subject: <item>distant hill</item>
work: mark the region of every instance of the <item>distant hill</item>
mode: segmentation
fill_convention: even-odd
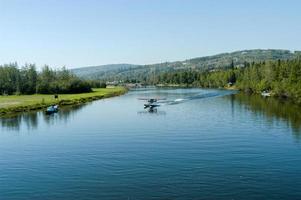
[[[301,51],[292,52],[288,50],[281,50],[269,49],[267,50],[257,49],[254,50],[248,50],[238,51],[230,53],[224,53],[211,56],[202,57],[190,59],[183,61],[170,62],[147,65],[118,64],[107,65],[87,67],[83,67],[71,70],[78,76],[87,79],[116,80],[137,80],[142,81],[150,77],[160,73],[173,71],[180,70],[200,70],[198,71],[207,70],[222,69],[230,66],[232,61],[236,67],[244,67],[244,62],[256,62],[272,60],[287,60],[292,59],[297,57],[297,55],[301,55]]]
[[[117,73],[121,72],[137,67],[137,65],[127,64],[109,64],[107,65],[93,66],[76,68],[71,70],[73,73],[80,77],[85,78],[97,79],[101,77],[104,77],[112,74],[110,73],[113,72],[113,71]]]

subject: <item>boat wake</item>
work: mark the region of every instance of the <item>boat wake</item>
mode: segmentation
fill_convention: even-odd
[[[185,98],[180,98],[173,100],[161,102],[162,104],[160,105],[173,105],[183,103],[187,101],[194,100],[209,98],[215,97],[219,97],[228,95],[236,93],[233,91],[224,91],[220,92],[220,91],[218,92],[211,92],[198,94],[191,96],[189,96]]]

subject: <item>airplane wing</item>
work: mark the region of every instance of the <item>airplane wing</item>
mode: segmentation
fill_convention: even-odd
[[[166,98],[138,98],[138,100],[147,100],[145,101],[152,100],[156,100],[157,101],[162,100],[166,100]]]

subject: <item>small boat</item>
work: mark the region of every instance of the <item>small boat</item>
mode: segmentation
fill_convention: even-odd
[[[49,107],[46,109],[46,114],[50,114],[57,113],[59,109],[58,105],[53,105]]]
[[[264,91],[260,94],[264,97],[270,97],[271,95],[271,93],[266,91]]]

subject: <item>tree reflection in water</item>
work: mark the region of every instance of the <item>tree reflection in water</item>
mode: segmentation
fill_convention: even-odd
[[[234,110],[234,104],[238,104],[240,108],[248,109],[250,111],[254,114],[264,116],[272,124],[276,122],[282,121],[286,122],[288,126],[292,129],[293,134],[299,139],[301,136],[301,106],[296,105],[289,101],[285,100],[280,100],[275,98],[269,97],[271,98],[265,98],[261,96],[257,95],[248,95],[240,93],[226,97],[231,99],[231,105]]]
[[[232,111],[232,118],[234,118],[235,113],[235,109],[240,109],[239,113],[247,110],[253,113],[254,117],[265,118],[267,123],[271,125],[281,122],[285,122],[292,131],[296,138],[301,139],[301,107],[288,101],[282,101],[278,99],[274,98],[264,98],[258,95],[248,95],[241,93],[229,95],[224,97],[230,104]],[[37,112],[30,112],[4,118],[0,118],[0,129],[13,130],[17,131],[25,128],[30,129],[37,129],[39,123],[43,122],[52,125],[58,122],[68,123],[71,117],[75,115],[80,110],[86,106],[84,105],[79,105],[75,106],[62,107],[57,114],[49,115],[45,115],[43,111]],[[157,110],[152,110],[150,113],[147,109],[137,113],[142,114],[150,115],[148,114],[159,115],[163,115],[167,114],[159,109]]]
[[[78,105],[68,106],[60,108],[59,112],[51,115],[43,115],[43,119],[46,123],[51,125],[55,124],[59,121],[64,121],[62,122],[67,123],[69,119],[73,116],[79,111],[84,108],[87,104],[81,104],[83,105]]]
[[[83,105],[68,106],[64,107],[60,108],[60,109],[59,113],[55,113],[51,115],[47,115],[42,111],[34,112],[30,112],[9,116],[8,116],[0,118],[0,123],[1,127],[7,130],[13,130],[17,131],[21,129],[20,128],[24,126],[28,129],[35,129],[37,128],[39,123],[42,120],[48,124],[55,124],[56,121],[63,121],[67,123],[69,118],[71,117],[79,111],[85,106],[85,104]]]

